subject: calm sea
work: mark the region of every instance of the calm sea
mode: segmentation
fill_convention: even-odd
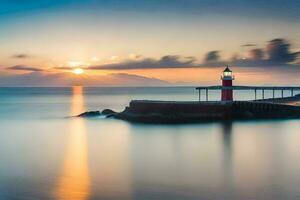
[[[214,123],[175,125],[150,125],[134,124],[118,120],[101,118],[83,119],[69,117],[88,110],[100,110],[108,108],[120,111],[133,99],[186,100],[197,100],[198,96],[194,88],[187,87],[177,88],[90,88],[75,87],[71,88],[0,88],[0,200],[96,200],[200,200],[280,200],[287,199],[296,200],[300,199],[300,160],[300,120],[253,121],[226,123]],[[235,93],[237,99],[253,99],[253,93]],[[210,100],[218,100],[219,94],[215,92],[210,92]]]

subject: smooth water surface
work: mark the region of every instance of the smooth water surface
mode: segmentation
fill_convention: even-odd
[[[74,87],[72,88],[0,88],[0,199],[57,200],[92,200],[96,199],[113,200],[148,200],[219,199],[223,200],[256,199],[267,200],[300,199],[300,164],[299,160],[300,150],[300,120],[253,121],[226,123],[215,123],[176,125],[150,125],[134,124],[118,120],[101,118],[85,119],[69,117],[88,110],[99,110],[109,108],[120,111],[133,99],[188,100],[197,100],[198,96],[193,88],[90,88]],[[235,94],[240,99],[251,98],[251,93]],[[215,101],[220,95],[213,92],[210,97]]]

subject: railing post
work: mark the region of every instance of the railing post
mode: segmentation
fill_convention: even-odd
[[[201,89],[198,90],[199,94],[199,103],[201,100]]]
[[[275,97],[275,90],[273,88],[273,100]]]
[[[208,89],[206,89],[206,101],[208,101]]]

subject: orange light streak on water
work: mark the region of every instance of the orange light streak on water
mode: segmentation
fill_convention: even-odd
[[[85,200],[89,198],[90,192],[90,181],[88,164],[87,139],[87,135],[85,124],[83,119],[77,118],[73,118],[70,122],[70,129],[68,143],[65,156],[62,174],[58,181],[55,191],[55,195],[58,200]],[[84,105],[83,88],[80,86],[73,86],[73,93],[71,105],[71,114],[72,116],[76,115],[84,110]]]

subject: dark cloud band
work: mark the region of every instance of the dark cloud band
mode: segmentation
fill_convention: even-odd
[[[44,71],[43,69],[29,66],[21,65],[17,65],[15,66],[9,67],[6,69],[13,70],[24,71],[39,72]]]
[[[120,63],[102,65],[94,66],[89,67],[89,69],[94,70],[124,70],[143,69],[152,69],[173,68],[181,68],[192,67],[196,66],[196,62],[195,64],[196,59],[193,57],[183,57],[176,55],[166,55],[157,60],[156,59],[148,58],[140,60],[128,60],[124,62]]]
[[[31,57],[30,55],[26,54],[14,54],[16,55],[12,55],[11,58],[20,59],[25,59]]]

